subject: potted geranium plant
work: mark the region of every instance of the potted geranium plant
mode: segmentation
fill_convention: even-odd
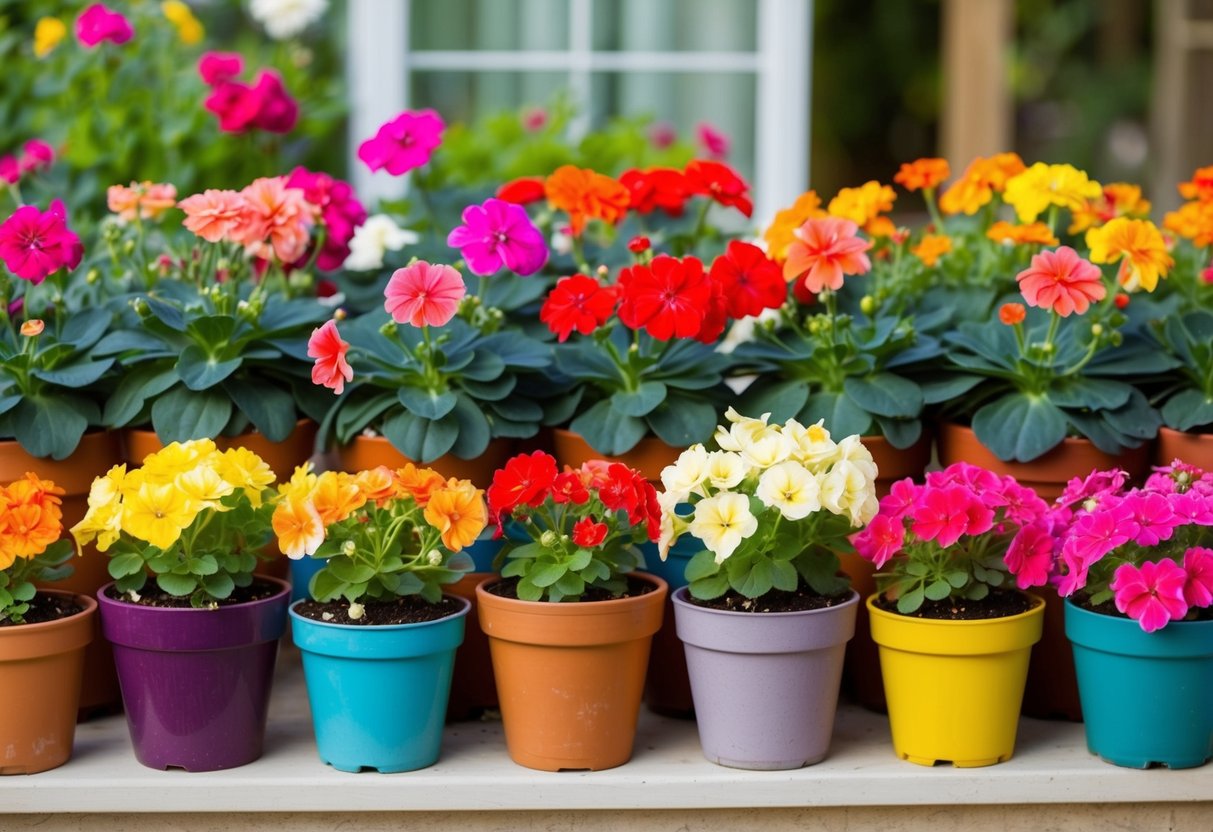
[[[820,422],[806,427],[791,419],[781,425],[741,416],[730,407],[727,425],[717,428],[713,451],[700,444],[689,447],[662,475],[663,486],[660,548],[663,554],[687,531],[704,547],[686,564],[687,585],[673,593],[677,632],[684,644],[700,737],[705,757],[718,764],[747,769],[791,769],[821,761],[829,751],[846,643],[853,636],[858,595],[838,572],[837,550],[848,550],[847,536],[864,526],[878,509],[874,483],[878,473],[870,454],[855,435],[835,443]]]
[[[483,493],[467,480],[447,479],[433,470],[409,465],[395,472],[383,466],[353,474],[331,471],[316,476],[303,467],[281,490],[282,496],[272,520],[281,550],[293,559],[309,556],[322,561],[309,586],[310,597],[291,606],[292,635],[302,654],[320,759],[340,770],[408,771],[432,765],[438,758],[456,651],[464,637],[464,620],[471,606],[466,599],[441,594],[443,585],[456,582],[473,564],[463,550],[475,541],[488,522]]]
[[[881,502],[879,514],[853,541],[857,551],[881,569],[876,576],[878,591],[867,599],[873,637],[879,647],[894,750],[902,759],[928,766],[946,760],[959,767],[989,766],[1012,757],[1031,646],[1041,637],[1044,601],[1020,590],[1043,583],[1052,551],[1045,501],[1011,478],[963,462],[929,474],[921,485],[903,479]]]
[[[1143,769],[1155,764],[1176,768],[1200,766],[1213,757],[1213,722],[1202,696],[1213,677],[1213,540],[1213,475],[1178,460],[1157,470],[1141,488],[1127,488],[1124,471],[1095,472],[1084,481],[1076,479],[1055,509],[1052,523],[1056,537],[1056,558],[1043,564],[1065,601],[1065,628],[1073,647],[1089,751],[1116,765]]]
[[[120,464],[94,482],[87,514],[71,531],[79,546],[93,542],[109,556],[109,573],[116,580],[97,591],[103,634],[112,644],[136,758],[147,767],[207,771],[240,766],[260,757],[278,640],[285,628],[289,587],[283,580],[252,574],[271,539],[274,473],[262,459],[242,447],[220,452],[210,439],[168,445],[131,470]]]
[[[543,770],[597,770],[622,765],[631,755],[652,636],[660,629],[667,584],[654,575],[633,571],[644,562],[638,544],[656,539],[660,520],[655,488],[638,472],[620,463],[597,461],[559,471],[553,456],[540,451],[514,456],[495,475],[487,493],[490,517],[499,529],[508,525],[511,534],[498,557],[502,577],[489,577],[476,588],[480,625],[489,638],[507,744],[511,758],[520,765]],[[552,682],[535,686],[536,678]]]
[[[0,763],[0,774],[30,774],[54,768],[67,761],[72,751],[86,647],[93,639],[96,602],[90,597],[57,590],[36,589],[35,583],[58,580],[70,572],[71,543],[62,539],[61,488],[32,474],[0,487],[0,576],[0,684],[6,692],[6,704],[0,715],[0,736],[4,737],[5,752]]]

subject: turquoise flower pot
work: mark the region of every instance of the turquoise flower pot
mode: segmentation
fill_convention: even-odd
[[[309,587],[312,577],[323,568],[326,560],[305,556],[299,559],[290,561],[291,595],[290,600],[292,604],[296,601],[310,598]]]
[[[320,759],[339,770],[353,772],[369,769],[385,772],[411,771],[429,766],[438,760],[456,650],[464,638],[465,618],[471,606],[465,599],[454,598],[461,605],[458,612],[443,619],[416,624],[377,626],[334,625],[302,617],[291,607],[293,640],[301,649],[307,689]]]
[[[660,559],[656,544],[646,543],[641,545],[645,560],[644,570],[658,576],[669,584],[670,594],[667,598],[662,627],[654,637],[651,647],[648,674],[646,679],[645,702],[656,713],[679,718],[690,718],[693,714],[693,704],[684,648],[676,633],[674,610],[670,597],[675,590],[686,585],[685,568],[690,559],[705,548],[700,540],[685,533],[672,547],[665,562]]]
[[[1173,622],[1153,633],[1145,633],[1134,620],[1087,611],[1067,599],[1065,606],[1065,629],[1073,648],[1088,748],[1092,753],[1115,765],[1144,769],[1156,764],[1175,769],[1197,767],[1213,758],[1213,711],[1208,700],[1213,687],[1213,621]]]

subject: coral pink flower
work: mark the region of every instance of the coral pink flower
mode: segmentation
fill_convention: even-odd
[[[78,40],[85,46],[91,48],[104,41],[108,41],[119,45],[127,42],[133,37],[134,31],[129,21],[121,14],[110,9],[101,3],[94,3],[85,9],[76,19],[76,32]]]
[[[480,205],[471,205],[465,208],[462,214],[463,225],[454,228],[447,237],[447,246],[459,248],[470,272],[479,275],[492,275],[504,267],[518,275],[527,276],[539,271],[547,262],[549,254],[543,233],[533,224],[525,209],[518,205],[495,198],[489,198]]]
[[[1190,608],[1202,608],[1213,605],[1213,550],[1201,547],[1192,547],[1185,552],[1183,564],[1187,577],[1184,588],[1184,599]]]
[[[346,357],[350,344],[341,338],[334,321],[329,320],[313,332],[308,342],[307,355],[316,360],[311,373],[313,383],[331,388],[337,396],[343,393],[345,382],[353,379],[353,370]]]
[[[0,225],[0,259],[18,277],[36,284],[41,283],[46,277],[62,268],[75,269],[83,255],[83,248],[78,236],[68,228],[66,210],[61,200],[54,200],[45,213],[30,205],[20,207]]]
[[[275,256],[281,263],[292,263],[298,260],[306,250],[310,237],[310,230],[316,210],[306,199],[302,189],[286,187],[285,177],[264,177],[256,180],[241,191],[245,207],[238,223],[229,234],[230,240],[243,244],[250,254],[265,259]]]
[[[1029,306],[1051,309],[1063,318],[1075,312],[1081,314],[1086,312],[1091,302],[1105,298],[1106,290],[1099,267],[1080,257],[1071,247],[1063,246],[1053,251],[1043,251],[1033,257],[1029,268],[1016,275],[1022,294]]]
[[[871,562],[879,569],[900,552],[904,542],[905,528],[900,518],[895,518],[884,514],[883,510],[869,524],[865,529],[852,537],[853,544],[860,555]]]
[[[396,270],[391,277],[385,290],[385,309],[397,323],[407,323],[416,327],[427,326],[443,326],[455,315],[460,302],[466,294],[466,287],[458,271],[448,265],[436,264],[432,265],[425,261],[418,261],[406,267]]]
[[[220,83],[234,79],[244,71],[244,61],[240,53],[210,51],[203,54],[199,61],[198,66],[199,74],[206,85],[213,87]]]
[[[561,343],[567,340],[574,330],[584,335],[589,335],[606,321],[614,311],[616,303],[616,294],[613,287],[603,287],[592,277],[579,274],[560,279],[540,308],[539,318],[558,338]]]
[[[202,239],[214,243],[224,239],[242,222],[245,210],[245,200],[239,192],[229,190],[207,189],[201,194],[195,194],[179,202],[178,206],[186,215],[183,225]]]
[[[177,193],[174,185],[146,181],[141,183],[133,183],[129,186],[114,185],[107,188],[107,207],[121,219],[128,222],[133,221],[137,216],[144,219],[157,219],[177,204],[176,198]]]
[[[936,541],[940,547],[952,546],[969,528],[969,509],[976,502],[964,486],[950,485],[940,488],[929,488],[921,492],[913,509],[911,531],[923,541]]]
[[[798,280],[802,278],[806,288],[815,295],[826,289],[837,290],[842,287],[845,274],[860,275],[872,269],[870,259],[865,253],[872,244],[857,237],[857,225],[852,221],[836,218],[810,219],[793,232],[796,239],[788,246],[783,271],[786,280]]]
[[[1119,611],[1138,621],[1143,631],[1150,633],[1162,628],[1171,620],[1183,618],[1187,614],[1189,606],[1184,597],[1184,591],[1189,573],[1169,558],[1156,562],[1146,561],[1139,567],[1126,563],[1117,568],[1109,587],[1115,594],[1114,598],[1116,607]]]
[[[1010,544],[1004,557],[1004,562],[1009,570],[1016,578],[1016,584],[1019,589],[1046,585],[1054,558],[1054,538],[1045,524],[1036,523],[1021,528]]]
[[[55,153],[53,147],[44,141],[37,139],[32,139],[25,142],[19,162],[22,173],[33,172],[50,168],[54,160]]]
[[[440,144],[445,124],[437,112],[431,109],[418,111],[406,111],[380,127],[374,137],[363,142],[358,148],[357,155],[373,172],[383,169],[395,177],[427,164],[433,152]]]

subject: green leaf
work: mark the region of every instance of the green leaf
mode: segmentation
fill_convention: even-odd
[[[232,339],[238,327],[237,319],[229,315],[208,315],[195,317],[188,321],[186,330],[196,341],[201,342],[199,346],[208,346],[216,350],[226,346]]]
[[[13,435],[25,451],[34,457],[64,459],[72,454],[90,423],[89,409],[96,410],[96,405],[71,395],[27,396],[6,415],[13,428]]]
[[[33,583],[27,582],[22,582],[13,586],[10,594],[13,599],[17,601],[31,601],[36,594],[36,588]]]
[[[1047,394],[1050,401],[1060,407],[1073,408],[1089,408],[1093,410],[1115,409],[1125,404],[1131,395],[1132,387],[1122,382],[1094,378],[1072,377],[1062,377],[1054,381],[1050,386]]]
[[[104,309],[95,308],[83,310],[69,317],[64,323],[64,327],[60,342],[69,344],[83,350],[97,343],[109,328],[113,320],[113,315]]]
[[[770,561],[764,558],[758,558],[752,565],[750,569],[745,571],[738,579],[731,579],[730,583],[736,591],[748,598],[757,598],[772,590],[774,583],[774,576]]]
[[[935,601],[941,600],[948,597],[952,589],[951,584],[946,580],[940,579],[934,581],[927,586],[924,593],[926,598]]]
[[[882,372],[863,378],[849,377],[844,380],[844,389],[847,396],[854,402],[868,412],[876,415],[894,418],[914,418],[920,414],[924,404],[923,393],[916,383],[892,373]]]
[[[294,395],[273,383],[261,378],[255,383],[231,376],[222,383],[222,387],[239,411],[246,415],[255,428],[271,442],[281,442],[291,435],[295,428],[298,418]]]
[[[463,368],[459,373],[464,377],[478,381],[492,381],[500,377],[506,369],[504,361],[495,354],[486,350],[477,350],[473,361]]]
[[[543,595],[543,589],[539,587],[524,577],[520,580],[516,586],[516,592],[519,599],[530,601],[540,601]]]
[[[712,403],[680,394],[670,393],[659,407],[644,418],[660,440],[673,447],[680,448],[705,441],[711,437],[717,424],[717,409]]]
[[[727,574],[723,570],[715,575],[698,580],[689,582],[689,591],[693,597],[703,600],[710,600],[719,597],[729,590],[729,582]]]
[[[348,557],[344,556],[338,556],[329,560],[327,568],[333,576],[345,583],[352,584],[362,583],[370,581],[376,574],[375,569],[368,565],[357,563]]]
[[[456,394],[448,390],[440,391],[404,386],[397,389],[397,397],[400,403],[408,410],[420,417],[432,420],[440,419],[447,415],[455,406],[457,399]]]
[[[49,383],[65,387],[82,388],[93,384],[104,375],[107,370],[113,365],[113,358],[99,361],[87,361],[65,366],[51,370],[32,370],[31,375]]]
[[[219,390],[194,391],[184,386],[176,386],[155,401],[151,410],[153,427],[161,441],[167,443],[203,438],[212,438],[221,434],[231,415],[232,401]]]
[[[645,422],[639,418],[620,413],[612,407],[611,399],[607,399],[599,402],[571,422],[570,429],[583,437],[597,453],[615,456],[631,450],[647,433]]]
[[[763,383],[761,379],[751,385],[742,396],[740,406],[741,412],[757,416],[767,412],[772,413],[772,422],[783,422],[796,416],[805,405],[809,394],[809,385],[805,382],[797,380],[780,382],[772,384]]]
[[[167,572],[157,576],[157,583],[161,590],[176,597],[183,597],[192,593],[198,587],[198,581],[196,577],[188,574],[182,575]]]
[[[954,570],[946,573],[944,577],[951,586],[955,588],[961,588],[968,582],[969,576],[964,570]]]
[[[715,562],[715,556],[710,550],[704,549],[695,555],[688,561],[684,570],[684,578],[689,582],[698,581],[716,574],[720,571],[720,565]]]
[[[339,597],[347,584],[336,577],[327,566],[317,572],[309,583],[309,594],[317,601],[326,602]]]
[[[201,578],[203,587],[210,596],[217,599],[224,599],[229,597],[235,588],[235,584],[231,576],[226,573],[219,573],[211,575],[207,575]]]
[[[569,572],[554,584],[553,588],[557,590],[565,597],[579,597],[585,592],[586,582],[578,575]]]
[[[111,427],[124,427],[139,415],[147,399],[158,395],[168,389],[179,380],[175,370],[151,363],[137,366],[124,372],[112,394],[107,398],[102,419],[105,424]]]
[[[564,563],[547,563],[536,566],[528,572],[527,579],[536,586],[545,588],[553,585],[568,572],[568,565]]]
[[[456,419],[450,416],[438,421],[423,419],[408,411],[400,411],[384,421],[382,433],[395,448],[408,458],[424,464],[431,462],[451,450],[458,436],[459,424]]]
[[[918,610],[922,605],[924,598],[924,592],[921,587],[918,587],[900,596],[897,602],[897,609],[900,614],[909,614]]]
[[[947,402],[963,395],[982,382],[983,378],[978,375],[940,373],[919,381],[919,385],[925,404],[935,404]]]
[[[211,389],[227,378],[241,366],[243,359],[239,357],[221,361],[217,356],[209,355],[197,344],[189,344],[182,352],[176,364],[177,373],[190,390],[201,391]]]
[[[1168,427],[1180,431],[1188,431],[1193,428],[1213,424],[1213,400],[1197,389],[1188,389],[1180,391],[1166,401],[1161,410],[1162,419]]]
[[[836,436],[843,436],[852,434],[865,435],[870,433],[872,418],[868,413],[848,396],[822,391],[810,396],[799,417],[803,424],[812,424],[824,419],[826,429]]]
[[[490,402],[499,402],[506,399],[516,388],[518,380],[517,376],[511,373],[491,381],[477,381],[470,379],[462,379],[460,383],[463,388],[470,396],[479,401]],[[532,418],[539,418],[539,415]]]
[[[642,417],[650,413],[664,401],[667,393],[666,385],[655,381],[642,382],[636,391],[617,391],[611,397],[610,401],[614,410],[627,416]]]
[[[1066,436],[1067,420],[1061,410],[1044,397],[1033,397],[1020,393],[1010,393],[982,407],[973,415],[972,426],[978,440],[1004,461],[1015,460],[1025,462],[1035,459],[1060,444]]]
[[[481,456],[487,448],[492,436],[491,429],[482,409],[465,393],[459,393],[453,415],[457,425],[458,435],[450,451],[462,459],[475,459]]]

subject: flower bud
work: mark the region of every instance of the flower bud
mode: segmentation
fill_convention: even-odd
[[[333,316],[334,320],[339,322],[345,320],[348,316],[346,311],[343,307],[339,307],[334,310]]]
[[[1096,323],[1091,326],[1091,333],[1093,337],[1098,338],[1103,334],[1104,330],[1103,325]]]
[[[150,306],[145,298],[137,298],[130,302],[137,315],[142,319],[148,319],[151,315]]]
[[[540,544],[546,548],[553,548],[559,541],[559,536],[555,531],[547,530],[540,535]]]
[[[440,552],[436,550],[431,550],[427,556],[427,561],[430,566],[436,567],[442,565],[442,556]]]
[[[91,285],[94,285],[101,280],[101,276],[99,270],[95,268],[91,268],[86,274],[86,282]]]
[[[355,554],[356,546],[352,540],[347,540],[342,545],[342,553],[347,556],[351,556]]]
[[[876,309],[876,299],[870,295],[864,295],[860,301],[860,310],[866,315],[871,316]]]
[[[40,319],[31,319],[24,322],[20,328],[20,335],[27,337],[35,337],[39,335],[44,331],[45,327],[44,321]]]
[[[1123,343],[1123,334],[1119,331],[1115,331],[1110,334],[1109,339],[1112,345],[1118,347]]]
[[[348,608],[348,617],[352,620],[356,621],[362,619],[365,614],[365,606],[357,602],[351,602]]]
[[[128,255],[132,254],[135,248],[135,240],[128,240],[123,243],[122,250],[124,254]]]

